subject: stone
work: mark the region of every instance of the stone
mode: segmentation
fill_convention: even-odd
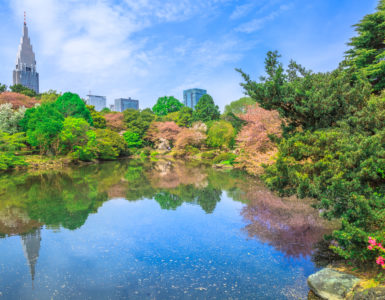
[[[353,299],[354,300],[385,300],[385,286],[381,286],[383,287],[376,287],[364,290],[354,294]]]
[[[312,275],[308,278],[307,282],[311,290],[318,296],[323,299],[334,300],[344,300],[348,293],[352,291],[354,287],[360,280],[356,277],[352,275],[341,272],[329,268],[325,268],[320,271]]]
[[[160,151],[166,151],[170,150],[170,145],[169,141],[163,138],[160,138],[156,144],[156,149]]]

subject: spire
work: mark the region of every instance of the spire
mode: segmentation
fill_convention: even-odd
[[[24,25],[26,25],[26,12],[24,10]]]
[[[21,241],[23,249],[24,254],[27,260],[30,270],[30,271],[32,282],[33,285],[35,274],[35,267],[39,254],[41,238],[40,232],[40,228],[39,228],[34,231],[27,234],[22,235],[21,237]]]
[[[33,51],[32,47],[28,33],[28,28],[26,22],[26,13],[24,13],[24,19],[23,34],[21,39],[20,42],[17,55],[16,68],[18,70],[20,70],[28,68],[28,70],[34,71],[36,70],[36,66],[35,55]]]

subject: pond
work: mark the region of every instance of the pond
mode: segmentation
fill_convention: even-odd
[[[295,198],[282,199],[270,192],[256,179],[237,171],[218,171],[208,167],[168,161],[147,162],[123,160],[79,167],[64,168],[60,170],[5,173],[0,178],[0,298],[9,299],[260,299],[306,299],[308,291],[305,278],[317,270],[311,259],[314,244],[331,229],[309,205]]]

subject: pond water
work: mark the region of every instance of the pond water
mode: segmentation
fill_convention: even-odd
[[[308,291],[306,277],[317,270],[311,259],[313,245],[330,229],[310,206],[294,198],[282,199],[269,192],[260,182],[238,171],[219,171],[201,166],[193,166],[180,162],[143,162],[132,160],[119,161],[52,171],[30,171],[26,173],[7,173],[0,176],[0,298],[9,299],[270,299],[306,299]]]

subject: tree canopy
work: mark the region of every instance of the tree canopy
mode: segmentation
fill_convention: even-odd
[[[248,97],[243,97],[238,100],[234,101],[229,104],[225,106],[224,114],[228,114],[230,113],[237,114],[242,114],[246,113],[248,107],[256,103],[252,98]]]
[[[77,94],[66,92],[55,101],[54,105],[57,110],[62,113],[65,118],[71,116],[77,118],[84,118],[89,124],[93,125],[93,122],[90,111],[87,108],[85,103]]]
[[[11,91],[17,93],[23,94],[30,97],[36,97],[37,95],[37,93],[33,90],[26,87],[20,84],[18,84],[10,86]]]
[[[183,107],[183,104],[177,99],[172,96],[168,97],[169,96],[166,96],[158,98],[157,103],[154,105],[152,109],[155,114],[159,116],[164,116],[170,113],[178,111]]]
[[[209,95],[205,93],[199,100],[197,104],[193,113],[193,120],[196,121],[208,122],[214,120],[218,120],[220,116],[219,106],[215,105],[213,98]]]

